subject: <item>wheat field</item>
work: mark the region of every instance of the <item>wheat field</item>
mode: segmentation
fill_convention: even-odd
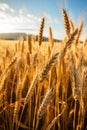
[[[79,39],[81,34],[84,23],[82,20],[78,28],[75,27],[73,21],[69,18],[67,13],[64,8],[62,11],[64,21],[64,25],[66,33],[65,38],[59,43],[55,43],[53,39],[51,26],[49,29],[49,40],[46,42],[42,41],[43,34],[45,21],[45,18],[42,18],[40,29],[38,36],[38,41],[36,41],[36,37],[27,35],[25,42],[23,39],[15,41],[10,41],[0,40],[0,130],[87,130],[87,101],[86,103],[87,97],[87,57],[86,53],[87,47],[87,40],[84,39],[84,42],[81,43]]]

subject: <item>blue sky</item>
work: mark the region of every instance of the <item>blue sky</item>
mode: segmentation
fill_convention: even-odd
[[[61,13],[61,9],[64,8],[66,9],[69,16],[74,22],[76,26],[78,26],[80,21],[84,19],[85,23],[84,25],[85,25],[82,36],[82,37],[86,37],[86,33],[83,33],[86,32],[86,27],[87,7],[87,0],[0,0],[0,32],[24,32],[29,33],[38,34],[39,30],[40,22],[42,17],[45,17],[45,25],[44,34],[45,36],[49,36],[48,31],[49,26],[53,27],[52,28],[54,38],[63,38],[65,34],[65,32],[63,24],[63,19]]]

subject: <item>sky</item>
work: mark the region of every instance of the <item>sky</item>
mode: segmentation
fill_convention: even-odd
[[[52,28],[53,36],[54,38],[61,39],[65,36],[65,32],[63,23],[63,19],[61,11],[63,7],[67,12],[70,19],[72,19],[76,26],[78,27],[82,19],[83,21],[84,19],[84,26],[82,34],[82,38],[86,38],[87,34],[86,35],[87,29],[87,24],[86,26],[87,18],[86,20],[87,14],[87,0],[0,0],[0,33],[13,32],[21,32],[34,34],[38,34],[41,21],[42,18],[45,17],[45,21],[44,36],[49,36],[49,32],[48,30],[50,26]]]

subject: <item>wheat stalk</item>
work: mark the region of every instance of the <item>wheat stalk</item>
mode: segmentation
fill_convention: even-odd
[[[61,113],[59,114],[55,117],[54,118],[51,122],[47,127],[46,130],[50,130],[58,119],[64,112],[66,109],[66,105],[67,104],[63,103],[64,107]]]
[[[20,102],[22,89],[22,84],[20,82],[20,76],[19,78],[19,84],[17,88],[16,95],[16,99],[14,111],[13,118],[13,126],[14,128],[14,124],[15,122],[17,126],[18,114],[18,113],[20,109],[21,103]],[[16,127],[16,129],[17,129],[17,128]]]
[[[32,96],[34,92],[35,87],[37,82],[38,74],[36,73],[33,79],[29,89],[26,96],[24,101],[24,105],[22,109],[19,121],[20,123],[23,113],[25,107],[28,102],[29,100],[30,102],[30,99]]]

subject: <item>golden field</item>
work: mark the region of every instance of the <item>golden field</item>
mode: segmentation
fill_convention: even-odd
[[[87,49],[86,40],[81,44],[79,39],[82,31],[83,25],[83,21],[81,21],[79,28],[75,28],[73,22],[69,19],[67,13],[63,8],[63,12],[64,23],[66,34],[65,38],[59,43],[55,43],[53,39],[52,32],[51,28],[49,28],[49,39],[46,43],[42,41],[43,33],[45,18],[43,18],[41,22],[40,31],[38,35],[38,41],[36,41],[35,36],[30,37],[28,34],[26,41],[22,39],[14,41],[8,40],[0,40],[0,130],[86,130],[87,128],[87,101],[86,103],[87,97],[87,56],[86,51]]]

